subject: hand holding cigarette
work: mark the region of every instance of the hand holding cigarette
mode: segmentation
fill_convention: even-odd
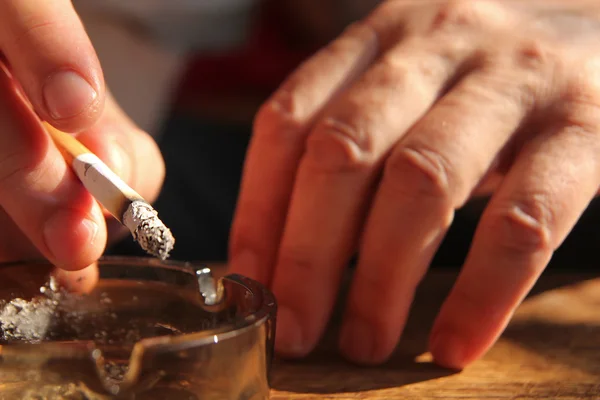
[[[153,208],[145,199],[129,186],[101,160],[72,136],[44,123],[46,129],[65,158],[88,191],[121,223],[129,229],[133,237],[146,252],[163,260],[167,258],[174,245],[175,240],[171,232],[158,217],[158,213]]]
[[[161,155],[154,141],[131,122],[105,90],[101,69],[92,46],[70,2],[25,0],[17,2],[0,1],[0,95],[0,260],[11,260],[44,256],[64,270],[80,270],[92,264],[104,251],[108,239],[107,226],[114,218],[106,214],[76,176],[42,125],[40,119],[65,132],[77,133],[76,137],[142,197],[150,203],[156,198],[164,177],[164,167]]]

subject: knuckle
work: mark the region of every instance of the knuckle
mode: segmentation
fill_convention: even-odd
[[[483,24],[487,24],[490,19],[489,17],[497,18],[498,14],[498,7],[490,2],[486,1],[456,0],[447,0],[439,5],[432,22],[432,30],[434,31],[461,28],[467,28],[479,26]]]
[[[338,118],[330,117],[324,119],[314,130],[307,140],[306,151],[306,159],[314,168],[327,172],[340,172],[369,169],[375,161],[375,151],[374,141],[371,133],[361,128],[359,122],[346,122]]]
[[[515,54],[514,59],[517,67],[539,73],[546,73],[553,69],[558,57],[555,52],[547,42],[539,39],[528,39],[522,41],[515,46]]]
[[[442,3],[435,15],[434,22],[434,27],[440,28],[441,27],[445,27],[449,25],[470,25],[474,23],[473,2],[466,0],[449,0]]]
[[[546,195],[526,196],[524,201],[510,203],[496,208],[492,213],[488,227],[496,236],[497,244],[510,251],[520,253],[530,253],[554,249],[552,234],[552,226],[553,216]]]
[[[448,49],[442,52],[426,51],[425,54],[423,50],[427,45],[421,38],[416,37],[410,39],[402,45],[404,50],[409,46],[414,50],[413,54],[419,54],[419,56],[407,58],[403,51],[397,52],[391,51],[382,56],[379,61],[377,66],[381,71],[385,71],[390,87],[395,87],[399,88],[410,87],[414,89],[427,87],[432,83],[436,83],[440,77],[446,75],[448,68],[452,63],[452,58],[455,56],[448,54],[453,51]]]
[[[409,85],[415,85],[415,80],[419,78],[418,72],[423,63],[415,65],[405,58],[405,54],[396,54],[393,50],[380,57],[375,68],[379,71],[386,71],[377,75],[386,81],[378,83],[398,88],[405,87]]]
[[[277,93],[262,106],[257,113],[254,120],[254,133],[268,142],[278,144],[296,140],[301,134],[305,125],[308,121],[305,108],[299,100],[297,95],[294,91],[287,88],[281,88]]]
[[[386,164],[384,175],[387,179],[394,181],[401,181],[402,190],[413,196],[428,197],[439,199],[444,203],[448,203],[453,202],[454,193],[451,187],[451,176],[452,174],[450,164],[440,153],[434,150],[428,149],[423,146],[408,145],[401,147],[390,156]]]
[[[470,51],[470,44],[462,37],[443,37],[433,41],[428,38],[417,36],[413,36],[403,40],[401,44],[382,55],[378,60],[377,67],[385,71],[394,85],[415,88],[423,86],[439,85],[440,79],[447,79]]]
[[[558,76],[564,62],[560,54],[547,41],[536,39],[525,39],[515,44],[511,44],[509,49],[496,49],[490,52],[486,58],[486,69],[495,75],[503,78],[504,83],[499,89],[503,92],[507,92],[518,95],[514,98],[519,99],[521,105],[543,109],[556,97]]]

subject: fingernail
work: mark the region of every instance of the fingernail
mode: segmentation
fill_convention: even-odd
[[[81,223],[79,228],[76,232],[76,234],[83,238],[88,238],[87,243],[93,243],[98,231],[98,225],[93,221],[89,219],[84,219]]]
[[[434,359],[435,363],[447,368],[456,369],[460,370],[464,367],[465,359],[465,348],[464,341],[458,336],[452,332],[445,331],[435,332],[431,340],[430,351]]]
[[[280,305],[278,309],[275,346],[277,352],[282,355],[288,357],[303,357],[306,353],[306,349],[303,340],[303,333],[298,319],[295,313],[290,308]]]
[[[342,352],[351,360],[358,363],[371,363],[373,362],[375,346],[372,326],[365,321],[359,318],[353,318],[344,324],[340,340],[340,347]]]
[[[72,71],[60,71],[51,76],[46,82],[44,87],[43,94],[47,109],[53,118],[57,120],[69,118],[80,114],[89,108],[95,101],[97,97],[97,93],[88,82],[78,74]]]
[[[68,210],[62,210],[55,213],[46,223],[44,227],[44,239],[49,251],[58,262],[67,262],[77,257],[76,255],[83,247],[92,245],[98,233],[99,227],[95,222],[89,219],[85,219],[81,220],[81,214]]]

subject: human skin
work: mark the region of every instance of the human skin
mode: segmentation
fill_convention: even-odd
[[[354,254],[360,255],[348,297],[339,344],[342,354],[361,364],[378,364],[390,356],[402,333],[415,290],[459,208],[475,196],[492,195],[482,215],[461,273],[438,315],[431,332],[430,349],[437,364],[460,369],[482,356],[499,337],[514,311],[600,188],[600,55],[596,47],[600,32],[600,10],[596,1],[538,0],[523,1],[421,0],[388,0],[299,67],[261,108],[255,120],[230,240],[231,270],[261,281],[273,289],[279,304],[276,350],[285,357],[303,357],[313,349],[328,322],[345,267]]]
[[[102,72],[94,50],[70,1],[6,0],[0,2],[0,144],[0,262],[43,256],[63,271],[59,278],[75,290],[88,290],[98,275],[94,263],[102,253],[107,241],[107,214],[81,185],[40,123],[43,119],[58,128],[73,134],[99,156],[131,185],[150,200],[157,196],[164,176],[162,157],[154,141],[145,133],[139,130],[121,110],[105,88]]]
[[[490,1],[388,0],[300,67],[266,103],[257,115],[232,232],[231,249],[232,270],[262,281],[273,289],[280,303],[276,349],[284,356],[306,356],[321,336],[336,297],[342,271],[353,254],[359,250],[359,261],[348,301],[339,347],[349,359],[373,365],[388,358],[401,334],[414,291],[451,222],[454,211],[475,195],[492,194],[460,276],[439,315],[431,335],[431,349],[437,363],[459,369],[481,356],[491,346],[599,187],[598,140],[600,93],[597,50],[599,13],[595,1],[571,0]],[[97,57],[69,0],[0,0],[0,47],[3,61],[0,76],[0,260],[11,260],[43,255],[63,270],[59,277],[76,285],[82,276],[94,281],[94,264],[106,245],[106,214],[78,182],[40,125],[41,119],[76,135],[148,200],[156,198],[165,171],[156,144],[124,115],[105,88]]]

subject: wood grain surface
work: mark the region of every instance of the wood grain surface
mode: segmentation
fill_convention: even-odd
[[[426,348],[429,331],[435,315],[456,277],[452,272],[433,272],[424,281],[419,289],[407,328],[395,354],[389,362],[379,367],[363,368],[351,365],[338,356],[335,343],[340,316],[334,318],[326,336],[315,352],[303,361],[276,361],[272,377],[272,399],[515,399],[600,399],[600,275],[549,273],[544,275],[532,293],[519,309],[502,337],[486,356],[460,372],[443,369],[431,363]]]

